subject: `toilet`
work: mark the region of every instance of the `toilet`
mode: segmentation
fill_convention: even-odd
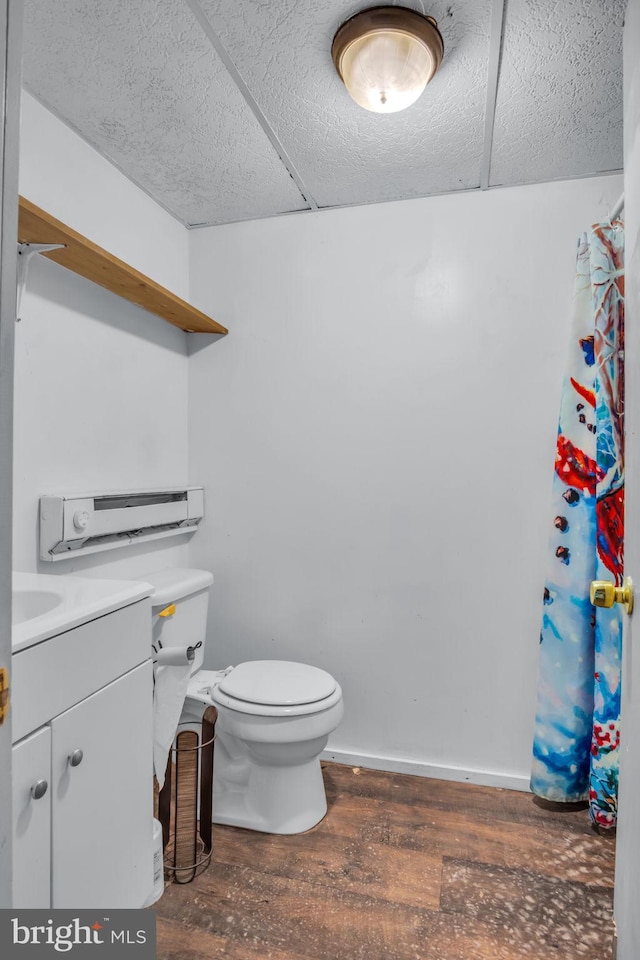
[[[249,661],[218,671],[202,669],[209,595],[214,576],[208,571],[172,568],[143,577],[152,586],[153,646],[194,647],[190,680],[180,722],[199,727],[204,710],[213,704],[218,712],[214,758],[213,822],[277,834],[295,834],[310,829],[326,815],[327,805],[319,757],[330,735],[341,722],[344,713],[341,687],[329,673],[317,667],[292,661],[272,660]]]

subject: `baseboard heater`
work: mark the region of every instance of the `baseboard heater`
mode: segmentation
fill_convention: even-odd
[[[204,515],[204,492],[202,487],[184,487],[155,490],[95,494],[49,495],[40,497],[40,559],[47,561],[55,561],[76,556],[187,533],[192,533]]]

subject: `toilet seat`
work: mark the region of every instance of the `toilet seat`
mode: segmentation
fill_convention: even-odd
[[[255,704],[275,706],[294,706],[314,703],[325,699],[333,693],[336,687],[336,681],[330,674],[319,668],[298,662],[275,660],[259,660],[241,663],[228,673],[218,686],[219,691],[235,699]]]
[[[286,661],[249,661],[227,671],[218,672],[200,669],[191,679],[187,689],[187,698],[215,704],[246,715],[272,717],[290,717],[310,715],[329,709],[342,699],[342,689],[331,675],[318,668]],[[245,699],[250,691],[262,700],[273,700],[286,694],[288,703],[261,702]],[[278,693],[268,691],[268,678],[279,679]],[[306,675],[302,680],[302,686],[297,692],[293,686],[293,677]],[[239,670],[240,676],[237,685],[228,682]],[[257,688],[257,675],[262,675],[262,691]],[[244,698],[232,695],[229,690],[242,693]],[[290,670],[292,666],[296,668],[307,668],[300,671]],[[302,698],[306,702],[290,702]],[[278,663],[287,665],[280,670]],[[243,677],[248,681],[246,687]]]
[[[325,699],[308,704],[290,705],[275,705],[252,703],[234,698],[222,693],[217,685],[211,689],[211,700],[217,707],[225,707],[233,711],[255,717],[261,716],[268,717],[280,717],[285,718],[309,716],[327,710],[339,702],[342,698],[342,690],[338,684],[332,694]]]

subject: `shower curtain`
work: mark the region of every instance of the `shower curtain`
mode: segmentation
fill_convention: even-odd
[[[622,616],[620,604],[610,609],[594,608],[588,598],[592,579],[606,579],[623,584],[624,462],[623,404],[624,398],[624,282],[623,259],[624,230],[622,222],[594,224],[579,240],[569,355],[562,391],[553,486],[547,581],[544,590],[539,656],[539,677],[531,785],[532,792],[548,800],[567,802],[588,799],[591,820],[605,830],[616,825],[619,750]]]

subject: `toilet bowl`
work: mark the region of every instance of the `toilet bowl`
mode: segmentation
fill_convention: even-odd
[[[155,587],[152,598],[154,646],[197,647],[180,722],[199,726],[205,708],[212,705],[218,710],[214,764],[213,822],[271,833],[292,834],[308,830],[325,816],[327,805],[319,758],[331,732],[337,728],[344,714],[341,688],[334,678],[322,669],[302,663],[277,660],[247,661],[221,671],[202,670],[208,596],[213,577],[209,572],[196,570],[170,569],[143,578]]]

